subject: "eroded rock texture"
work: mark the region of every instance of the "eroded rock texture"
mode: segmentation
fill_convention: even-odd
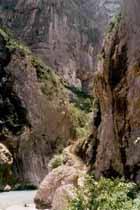
[[[6,46],[6,40],[1,35],[1,44],[0,42],[1,50],[1,114],[0,116],[1,120],[1,136],[0,138],[2,142],[10,142],[10,146],[13,153],[15,157],[17,166],[16,165],[17,173],[21,175],[19,176],[27,179],[32,176],[32,171],[34,171],[36,175],[33,179],[37,179],[37,177],[41,175],[44,169],[45,161],[46,161],[43,154],[45,149],[45,153],[51,153],[51,148],[50,144],[46,142],[43,145],[43,140],[47,139],[46,134],[46,100],[41,91],[40,86],[37,79],[36,71],[31,62],[31,57],[23,53],[18,50],[13,51],[11,54],[9,50]],[[32,148],[34,144],[38,144],[37,148]],[[36,156],[40,154],[42,156],[41,159]],[[41,160],[44,158],[44,161]]]
[[[64,165],[52,170],[45,178],[41,184],[38,191],[37,192],[34,201],[36,205],[37,209],[43,209],[50,208],[55,210],[58,209],[63,209],[63,205],[67,207],[68,207],[68,202],[72,199],[74,198],[74,193],[79,184],[81,177],[84,177],[85,173],[85,171],[79,170],[72,166],[68,166]],[[66,190],[64,194],[64,189]]]
[[[98,100],[98,111],[95,116],[94,123],[94,129],[90,145],[94,145],[90,151],[91,157],[91,161],[97,177],[103,175],[108,177],[112,176],[125,175],[125,177],[140,182],[140,107],[140,54],[139,50],[140,46],[140,21],[139,14],[140,4],[139,0],[130,1],[124,1],[125,7],[123,10],[122,17],[118,17],[118,18],[108,34],[105,40],[101,55],[98,64],[98,69],[96,73],[95,84],[95,90]]]
[[[22,0],[0,0],[0,12],[1,22],[9,27],[15,33],[17,38],[23,40],[30,46],[34,53],[40,56],[45,62],[56,70],[69,84],[79,86],[82,82],[82,86],[85,91],[90,92],[92,88],[92,81],[93,71],[95,70],[96,56],[101,45],[103,34],[110,19],[119,8],[120,0],[113,0],[109,1],[105,0],[79,0],[81,1],[73,0],[37,0],[39,1],[29,0],[24,1]]]
[[[78,131],[76,129],[83,130],[84,126],[83,121],[81,117],[85,118],[88,113],[78,107],[74,104],[74,100],[78,100],[78,95],[71,91],[65,83],[48,67],[39,60],[32,56],[31,52],[23,45],[10,38],[4,31],[0,29],[0,141],[6,145],[14,157],[14,174],[22,181],[29,181],[35,184],[38,184],[48,172],[48,163],[54,154],[61,152],[64,147],[69,144],[70,141],[75,141],[77,137],[76,136]],[[73,98],[72,102],[69,101],[69,93]],[[88,124],[86,120],[84,124]],[[81,125],[78,129],[77,125]]]

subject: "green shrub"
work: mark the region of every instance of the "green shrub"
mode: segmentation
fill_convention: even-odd
[[[63,82],[60,78],[55,72],[55,71],[48,66],[43,63],[42,60],[36,57],[33,57],[31,61],[33,66],[36,68],[37,77],[39,81],[40,83],[41,81],[41,89],[43,94],[49,97],[50,100],[55,98],[55,96],[60,99],[60,98],[64,99],[65,97],[65,89],[63,83]]]
[[[48,165],[48,166],[50,169],[54,169],[62,165],[63,165],[63,163],[64,159],[62,154],[57,154],[59,155],[55,155],[50,161]]]
[[[118,14],[114,16],[113,17],[109,25],[107,32],[109,33],[113,31],[113,29],[118,27],[122,17],[120,12],[119,14]]]
[[[6,47],[10,50],[8,51],[12,51],[16,49],[22,50],[20,51],[24,54],[29,54],[31,53],[28,47],[23,44],[20,44],[22,43],[14,39],[12,34],[8,29],[4,28],[0,28],[0,35],[4,37],[2,38],[4,38],[6,42]]]
[[[92,96],[86,94],[82,89],[77,87],[65,85],[66,88],[72,92],[75,96],[75,98],[74,98],[72,103],[79,109],[85,112],[85,113],[89,113],[92,112],[93,106],[93,97],[90,97]]]
[[[73,139],[85,138],[90,132],[90,127],[89,123],[90,119],[88,115],[88,114],[81,110],[77,108],[74,104],[70,104],[69,107],[69,116],[71,124],[71,130],[70,128],[71,135]]]
[[[77,196],[71,203],[69,208],[67,209],[70,210],[139,210],[140,208],[140,204],[139,195],[140,191],[139,187],[135,184],[131,182],[125,182],[119,179],[114,180],[102,178],[98,181],[96,181],[92,178],[88,176],[89,177],[86,177],[84,186],[79,189],[78,188]]]
[[[4,191],[3,190],[5,186],[5,185],[9,185],[13,187],[16,183],[17,181],[14,175],[13,176],[12,167],[11,165],[1,165],[0,163],[0,191]]]

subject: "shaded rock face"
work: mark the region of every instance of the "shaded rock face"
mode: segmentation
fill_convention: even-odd
[[[13,169],[16,176],[21,181],[29,181],[37,185],[43,178],[47,174],[48,170],[47,166],[49,161],[55,153],[61,152],[64,147],[69,144],[69,141],[73,141],[73,130],[76,128],[75,123],[79,119],[74,117],[75,114],[83,114],[84,112],[77,108],[69,102],[69,97],[70,91],[65,86],[62,80],[49,68],[39,60],[31,55],[31,52],[24,46],[9,37],[5,32],[0,29],[0,142],[5,144],[13,155],[14,161]],[[73,114],[72,108],[74,108],[75,112]],[[81,126],[83,127],[83,122]]]
[[[97,177],[103,175],[108,177],[113,176],[124,176],[127,178],[140,182],[140,112],[140,108],[139,104],[140,100],[140,54],[139,50],[140,44],[140,29],[139,16],[140,2],[137,0],[132,3],[132,1],[128,1],[126,2],[121,21],[117,20],[114,26],[106,38],[104,44],[98,65],[98,69],[95,77],[95,90],[98,100],[98,107],[100,111],[95,116],[93,133],[92,137],[92,141],[96,142],[96,146],[90,150],[91,154],[91,162],[94,170]],[[97,119],[100,121],[96,125]]]
[[[120,0],[114,0],[110,1],[102,0],[90,0],[86,1],[82,0],[78,1],[74,0],[71,1],[67,0],[58,0],[60,1],[52,0],[37,0],[39,1],[30,0],[26,1],[18,0],[13,1],[9,0],[4,1],[0,0],[0,12],[1,22],[6,25],[15,32],[16,36],[27,43],[36,54],[40,56],[45,62],[56,70],[69,84],[79,86],[82,84],[83,89],[89,93],[92,87],[91,80],[95,69],[96,57],[102,41],[103,33],[105,30],[107,24],[113,15],[119,8]]]

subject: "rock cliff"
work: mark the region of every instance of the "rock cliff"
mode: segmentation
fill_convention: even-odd
[[[87,135],[89,131],[89,125],[87,121],[92,112],[92,99],[79,90],[69,87],[67,83],[63,82],[53,71],[40,60],[32,55],[29,49],[20,43],[16,41],[2,29],[0,29],[0,142],[7,146],[14,158],[13,172],[20,181],[29,181],[37,185],[48,172],[48,163],[54,154],[61,152],[64,147],[77,139]]]
[[[94,123],[93,134],[89,140],[89,151],[83,144],[81,148],[86,151],[86,155],[90,154],[89,162],[97,177],[103,175],[107,177],[116,176],[124,176],[127,178],[140,182],[140,128],[140,54],[139,50],[140,44],[140,20],[139,16],[140,2],[137,0],[134,1],[128,0],[124,2],[124,6],[121,17],[119,15],[111,26],[110,30],[105,39],[101,54],[99,58],[97,71],[95,75],[95,91],[97,98],[97,110],[94,119]]]
[[[95,70],[96,56],[100,48],[104,32],[107,25],[113,15],[119,8],[120,0],[114,0],[110,1],[104,0],[79,0],[81,1],[73,0],[37,0],[39,1],[29,0],[24,1],[22,0],[0,0],[0,13],[1,23],[8,26],[15,34],[17,38],[25,41],[29,45],[33,52],[41,57],[45,62],[59,73],[69,84],[79,86],[82,84],[84,90],[91,93],[93,71]]]

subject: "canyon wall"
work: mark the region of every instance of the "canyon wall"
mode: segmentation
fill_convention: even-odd
[[[13,168],[13,172],[20,181],[29,181],[37,185],[48,172],[48,163],[54,154],[60,153],[70,142],[74,141],[82,135],[87,135],[89,118],[92,112],[92,99],[88,96],[84,95],[84,99],[82,93],[75,89],[71,89],[67,84],[54,73],[54,71],[47,66],[40,60],[32,55],[29,49],[20,43],[11,38],[6,32],[0,29],[0,142],[7,146],[13,156],[14,161]],[[87,103],[89,108],[87,110]]]
[[[95,173],[97,178],[103,175],[107,177],[125,176],[127,178],[140,182],[140,128],[140,50],[139,52],[140,44],[140,20],[139,16],[140,2],[137,0],[133,1],[124,1],[124,7],[123,5],[122,15],[117,17],[106,36],[98,63],[97,71],[95,74],[95,93],[97,98],[97,102],[96,106],[97,110],[94,116],[94,124],[93,133],[89,140],[89,146],[83,144],[81,148],[86,151],[86,157],[88,157],[88,163],[92,165],[92,169]]]
[[[120,0],[114,0],[110,1],[104,0],[87,0],[89,1],[82,0],[78,1],[74,0],[40,0],[36,1],[32,0],[5,0],[7,1],[0,0],[0,13],[1,23],[3,24],[12,30],[18,39],[20,39],[30,46],[30,47],[35,54],[40,56],[46,63],[54,69],[71,85],[82,86],[85,91],[91,93],[92,89],[92,82],[93,72],[95,71],[96,57],[99,51],[105,30],[112,16],[119,10]]]

